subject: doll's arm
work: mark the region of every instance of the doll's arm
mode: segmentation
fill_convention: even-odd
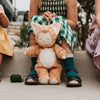
[[[56,43],[54,49],[58,58],[62,59],[66,59],[67,55],[66,51],[60,46],[57,44]]]
[[[33,45],[35,46],[31,46],[26,49],[26,56],[33,57],[31,56],[35,56],[39,54],[39,49],[40,49],[38,45]]]

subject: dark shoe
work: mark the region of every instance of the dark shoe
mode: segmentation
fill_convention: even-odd
[[[24,83],[27,85],[37,85],[38,83],[38,76],[36,75],[28,75],[26,78]]]
[[[79,76],[71,76],[67,78],[67,81],[66,86],[69,87],[81,87],[82,85],[82,81]],[[75,69],[70,69],[65,72],[68,73],[69,71],[73,71],[77,73],[79,72]]]
[[[82,85],[82,80],[78,77],[72,76],[68,78],[67,77],[67,81],[66,86],[69,87],[81,87]]]

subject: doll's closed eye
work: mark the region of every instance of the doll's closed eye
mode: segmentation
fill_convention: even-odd
[[[41,38],[39,38],[39,40],[44,40]]]

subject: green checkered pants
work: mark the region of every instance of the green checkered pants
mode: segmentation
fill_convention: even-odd
[[[72,51],[74,50],[76,38],[76,33],[72,30],[67,22],[67,21],[64,17],[60,16],[55,16],[57,17],[54,17],[50,20],[48,24],[52,24],[57,22],[61,23],[62,27],[62,28],[58,37],[58,40],[61,40],[61,37],[64,37],[66,41],[69,45]],[[37,16],[33,16],[30,21],[29,28],[29,34],[31,30],[32,32],[31,23],[31,22],[38,23],[41,25],[47,25],[47,23],[44,17],[40,15],[35,15]]]

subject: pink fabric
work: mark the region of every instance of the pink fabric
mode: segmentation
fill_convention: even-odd
[[[86,48],[89,53],[93,56],[93,61],[97,68],[100,69],[100,31],[96,23],[96,17],[94,17],[91,25],[88,32],[89,34],[88,35],[88,39],[86,41]]]

